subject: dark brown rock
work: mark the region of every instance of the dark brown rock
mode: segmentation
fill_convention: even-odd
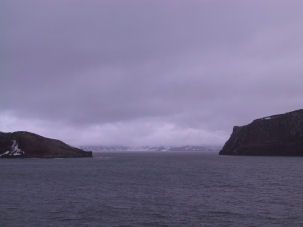
[[[66,144],[61,141],[54,139],[46,138],[29,132],[21,131],[17,131],[19,132],[7,133],[0,132],[0,157],[3,158],[58,158],[81,157],[92,157],[92,152],[87,152],[77,148],[72,147]]]
[[[222,149],[219,154],[222,155],[269,155],[292,156],[303,156],[303,109],[291,112],[258,119],[247,125],[239,127],[235,126],[231,136]]]

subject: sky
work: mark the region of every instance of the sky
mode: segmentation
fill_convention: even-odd
[[[233,125],[246,125],[254,119],[269,115],[287,112],[302,108],[303,86],[303,1],[295,0],[118,0],[0,0],[0,131],[6,132],[24,130],[59,139],[76,146],[83,145],[222,145],[229,138]]]

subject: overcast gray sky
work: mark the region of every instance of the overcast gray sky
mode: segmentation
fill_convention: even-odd
[[[144,145],[223,144],[230,134],[233,126],[247,124],[255,118],[302,108],[303,86],[303,1],[296,0],[121,0],[0,0],[0,131],[28,130],[46,136],[61,139],[73,145],[104,144]]]

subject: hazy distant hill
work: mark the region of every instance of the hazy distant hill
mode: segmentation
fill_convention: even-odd
[[[81,149],[96,152],[177,152],[181,151],[194,152],[192,151],[201,152],[214,152],[219,151],[221,147],[217,146],[81,146]]]

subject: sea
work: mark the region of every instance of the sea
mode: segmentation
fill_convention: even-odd
[[[56,226],[209,226],[303,226],[303,157],[265,157],[243,156],[220,156],[216,153],[192,152],[129,152],[125,153],[106,153],[94,154],[94,158],[42,159],[0,159],[0,227],[27,226],[31,227]]]

